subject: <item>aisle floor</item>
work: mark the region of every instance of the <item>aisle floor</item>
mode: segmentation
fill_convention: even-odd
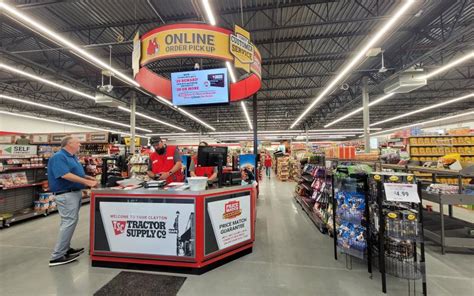
[[[365,265],[354,260],[352,270],[347,270],[344,256],[336,262],[333,257],[332,239],[320,233],[292,197],[295,183],[289,182],[280,182],[273,175],[271,180],[265,179],[261,184],[261,192],[258,202],[256,243],[252,254],[243,257],[199,276],[189,275],[178,295],[382,295],[380,277],[377,271],[370,280]],[[41,218],[22,223],[0,231],[0,295],[91,295],[118,274],[121,270],[91,267],[87,255],[83,254],[78,262],[53,268],[48,267],[49,256],[55,241],[59,223],[59,215],[52,215],[45,218]],[[427,259],[428,281],[428,295],[473,295],[474,287],[474,255],[450,253],[442,256],[438,247],[429,245]],[[73,247],[88,247],[89,205],[81,208],[80,221],[73,240]],[[408,295],[408,281],[388,277],[388,295]],[[421,288],[419,280],[415,291],[420,294]]]

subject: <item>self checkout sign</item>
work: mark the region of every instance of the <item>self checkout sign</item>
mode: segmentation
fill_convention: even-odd
[[[419,203],[420,201],[416,184],[391,183],[384,183],[384,186],[386,198],[387,201],[400,202],[406,202]]]

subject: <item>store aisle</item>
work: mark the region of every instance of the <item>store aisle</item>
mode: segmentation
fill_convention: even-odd
[[[199,276],[189,275],[178,295],[363,295],[382,295],[380,279],[376,271],[370,280],[364,265],[354,261],[352,270],[346,270],[344,257],[338,261],[334,261],[332,242],[328,236],[320,234],[306,215],[294,201],[292,196],[294,182],[281,182],[273,175],[271,180],[264,178],[261,184],[261,192],[258,203],[256,244],[253,253]],[[52,268],[48,267],[49,254],[55,241],[59,218],[57,214],[49,217],[34,220],[0,231],[0,295],[91,295],[119,273],[119,269],[91,268],[86,254],[79,261],[68,265]],[[429,247],[427,261],[429,295],[470,295],[473,290],[474,260],[472,255],[450,254],[443,256],[439,253],[439,248]],[[88,206],[81,208],[81,220],[72,243],[74,247],[88,246]],[[408,282],[389,277],[388,288],[388,295],[408,295]]]

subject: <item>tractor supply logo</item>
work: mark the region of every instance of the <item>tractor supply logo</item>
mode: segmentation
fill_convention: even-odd
[[[225,211],[223,215],[223,219],[232,219],[237,217],[241,215],[242,211],[240,207],[240,202],[238,201],[231,201],[227,203],[226,203],[224,207],[224,209]]]
[[[126,228],[126,221],[112,221],[112,223],[115,235],[120,235],[124,233]]]
[[[124,234],[128,237],[132,237],[133,238],[137,237],[144,238],[154,238],[165,239],[167,234],[166,227],[166,223],[157,221],[112,221],[112,224],[115,236],[118,236]]]
[[[234,34],[230,34],[230,53],[234,56],[234,60],[235,66],[243,69],[247,72],[250,72],[250,66],[254,61],[254,47],[250,40],[250,34],[242,28],[236,25],[234,29]]]
[[[152,56],[156,55],[159,51],[160,48],[158,43],[157,42],[156,38],[154,38],[149,40],[147,48],[147,55]]]

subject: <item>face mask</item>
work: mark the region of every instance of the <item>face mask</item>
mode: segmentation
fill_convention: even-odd
[[[165,147],[160,148],[156,149],[156,151],[159,155],[163,155],[164,154],[166,150]]]

